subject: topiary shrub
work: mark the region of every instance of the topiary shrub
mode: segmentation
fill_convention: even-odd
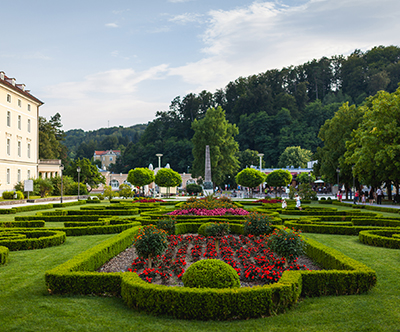
[[[175,233],[175,229],[176,219],[175,219],[171,217],[166,217],[168,218],[164,218],[157,220],[157,228],[166,231],[168,235],[174,235]]]
[[[246,216],[246,220],[244,223],[244,234],[247,235],[251,234],[256,236],[261,235],[273,233],[274,227],[272,223],[272,218],[268,216],[269,215],[262,213],[252,212]]]
[[[222,261],[215,259],[204,259],[206,260],[201,260],[194,263],[187,269],[182,277],[183,282],[185,287],[198,288],[239,288],[240,286],[239,276],[233,267]]]

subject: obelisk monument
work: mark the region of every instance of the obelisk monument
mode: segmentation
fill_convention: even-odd
[[[205,154],[205,180],[203,184],[204,192],[205,195],[212,195],[213,193],[213,186],[211,174],[211,167],[210,154],[210,150],[209,145],[206,145]]]

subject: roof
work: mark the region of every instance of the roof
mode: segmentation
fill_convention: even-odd
[[[29,93],[29,90],[25,90],[25,85],[23,84],[16,84],[16,83],[14,78],[10,78],[5,75],[5,73],[0,71],[0,73],[4,74],[4,79],[0,79],[0,84],[2,84],[6,86],[12,90],[32,100],[33,100],[41,105],[45,104],[37,98],[33,96],[33,95]]]
[[[118,154],[118,155],[122,152],[119,150],[107,150],[105,151],[95,151],[94,154],[98,156],[110,154]]]

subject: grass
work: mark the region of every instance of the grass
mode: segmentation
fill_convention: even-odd
[[[0,266],[0,331],[186,331],[340,331],[400,331],[400,291],[398,279],[400,274],[400,250],[371,247],[359,243],[357,237],[319,234],[305,234],[309,237],[336,249],[374,269],[378,276],[378,285],[367,294],[351,296],[308,298],[302,300],[294,308],[283,314],[276,316],[243,321],[213,322],[175,320],[169,317],[156,317],[140,313],[128,308],[120,298],[91,296],[56,296],[48,294],[44,281],[44,272],[64,262],[81,252],[113,236],[114,235],[102,235],[75,237],[68,237],[65,245],[38,250],[10,252],[10,262],[4,266]]]

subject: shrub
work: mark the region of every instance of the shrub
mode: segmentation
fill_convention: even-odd
[[[269,236],[268,242],[270,249],[278,255],[285,258],[287,262],[291,262],[304,253],[304,243],[301,237],[298,233],[287,228],[283,228],[275,231]]]
[[[14,192],[12,191],[4,191],[2,194],[2,198],[5,199],[13,199]]]
[[[134,239],[134,245],[136,249],[138,256],[142,258],[148,258],[148,267],[151,268],[152,258],[163,253],[167,249],[168,245],[167,240],[167,234],[164,230],[158,229],[153,225],[149,225],[147,226],[143,226],[138,232]]]
[[[166,217],[168,218],[163,218],[158,220],[157,223],[157,228],[160,229],[164,230],[169,235],[174,235],[175,233],[175,229],[176,219],[175,219],[171,217]]]
[[[193,184],[187,184],[186,188],[186,192],[190,194],[194,194],[201,193],[202,191],[202,187],[200,185],[192,183]]]
[[[256,236],[258,235],[271,234],[274,229],[272,222],[272,220],[268,215],[263,213],[252,212],[246,216],[246,220],[244,223],[244,234],[247,235],[251,234]]]
[[[230,230],[229,223],[221,222],[211,222],[213,223],[208,223],[203,226],[200,227],[199,232],[204,232],[204,236],[207,236],[219,238],[229,234]]]
[[[182,278],[185,287],[198,288],[239,288],[240,284],[239,277],[235,269],[226,263],[216,259],[204,259],[206,260],[201,260],[194,263],[187,269]]]

